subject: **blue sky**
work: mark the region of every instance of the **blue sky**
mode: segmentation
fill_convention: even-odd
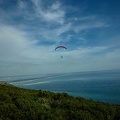
[[[4,0],[0,0],[0,75],[10,75],[31,74],[63,72],[72,72],[87,71],[116,69],[120,69],[120,12],[120,1],[118,0],[62,0]],[[63,45],[67,47],[67,50],[63,50],[55,51],[55,46]],[[62,60],[60,56],[64,56]]]

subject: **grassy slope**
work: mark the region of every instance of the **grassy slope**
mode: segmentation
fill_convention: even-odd
[[[92,100],[87,100],[83,98],[73,97],[65,93],[53,93],[48,91],[36,90],[31,90],[19,88],[12,86],[8,84],[0,84],[0,120],[120,120],[120,106],[118,105],[113,105],[101,102],[96,102]]]

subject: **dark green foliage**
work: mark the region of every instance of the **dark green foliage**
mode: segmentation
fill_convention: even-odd
[[[72,97],[65,93],[53,93],[48,91],[36,90],[31,90],[19,88],[13,86],[5,85],[0,85],[0,120],[120,120],[120,106],[118,105],[114,105],[101,102],[96,102],[92,100],[87,100],[83,98],[77,97]]]

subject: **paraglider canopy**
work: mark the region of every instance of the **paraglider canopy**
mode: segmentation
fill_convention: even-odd
[[[54,49],[57,50],[59,48],[63,48],[67,50],[67,47],[63,46],[59,46]]]

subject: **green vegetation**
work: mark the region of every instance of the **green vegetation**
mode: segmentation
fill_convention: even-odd
[[[16,87],[8,85],[9,84],[0,84],[0,120],[120,120],[120,106],[101,102],[96,102],[92,100],[87,100],[83,98],[77,97],[72,97],[65,93],[53,93],[48,91],[36,90],[30,90]]]

